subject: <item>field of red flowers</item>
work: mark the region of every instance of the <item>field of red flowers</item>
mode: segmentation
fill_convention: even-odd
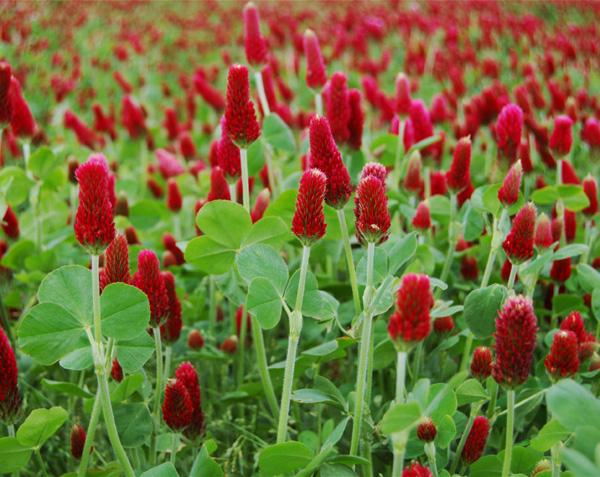
[[[222,477],[226,476],[365,477],[600,477],[600,250],[597,182],[600,168],[600,2],[399,1],[316,1],[32,2],[6,0],[0,6],[0,472],[17,477]]]

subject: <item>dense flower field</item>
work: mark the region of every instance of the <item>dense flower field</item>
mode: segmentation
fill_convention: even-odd
[[[600,2],[385,2],[205,2],[2,2],[0,21],[0,475],[74,477],[369,476],[418,477],[594,477],[600,475],[600,245],[597,223],[600,145]]]

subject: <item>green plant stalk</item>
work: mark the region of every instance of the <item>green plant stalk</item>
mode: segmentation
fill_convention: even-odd
[[[463,449],[474,422],[474,420],[483,404],[483,400],[479,402],[471,404],[471,409],[468,421],[462,434],[458,445],[456,449],[455,455],[450,469],[450,475],[455,473],[461,458]]]
[[[163,381],[166,382],[168,381],[170,374],[170,370],[172,359],[172,346],[170,345],[166,345],[165,348],[164,363]]]
[[[406,366],[408,357],[408,353],[405,351],[397,351],[396,375],[395,398],[395,405],[404,402],[405,398]],[[402,445],[403,450],[399,448],[394,441],[394,436],[392,436],[393,452],[393,466],[392,475],[395,477],[401,475],[403,466],[405,444]]]
[[[210,339],[214,341],[215,339],[217,314],[216,293],[216,287],[213,275],[209,275],[208,279],[209,281],[209,329]]]
[[[404,143],[403,141],[406,122],[407,121],[401,120],[399,124],[399,129],[397,141],[395,154],[394,165],[396,180],[396,184],[398,184],[402,178],[403,170],[402,164],[405,151],[404,150]]]
[[[543,389],[515,404],[514,408],[515,410],[542,395],[546,393],[548,389]],[[494,417],[497,418],[506,414],[507,414],[507,410],[504,410],[499,413]]]
[[[175,432],[177,433],[173,433],[172,440],[171,452],[170,461],[173,465],[174,466],[176,461],[176,457],[178,448],[179,447],[180,437],[179,433]]]
[[[87,472],[88,467],[91,454],[91,450],[97,425],[99,421],[101,409],[101,405],[100,390],[98,390],[91,413],[90,420],[86,434],[86,437],[77,476],[80,477],[85,477]]]
[[[41,470],[42,474],[44,477],[48,477],[48,474],[45,466],[44,461],[39,450],[40,449],[35,449],[34,452],[35,457]]]
[[[588,247],[586,251],[581,255],[580,263],[587,263],[593,243],[593,231],[592,222],[589,218],[585,221],[584,236],[584,242]]]
[[[511,270],[507,284],[507,289],[512,290],[513,289],[519,266],[518,264],[511,264]]]
[[[159,326],[155,325],[152,327],[155,346],[156,360],[156,376],[155,391],[152,414],[154,423],[154,434],[151,438],[150,452],[149,459],[152,464],[156,464],[156,443],[160,427],[160,410],[163,382],[162,384],[163,370],[163,358],[161,338],[160,330]]]
[[[264,393],[270,408],[273,417],[279,416],[279,408],[272,382],[268,369],[264,340],[260,323],[256,317],[252,316],[251,319],[252,324],[251,324],[253,339],[253,348],[255,349],[258,368]]]
[[[367,255],[367,280],[364,298],[364,308],[365,308],[359,352],[359,360],[357,374],[356,390],[352,432],[350,451],[350,455],[357,455],[361,434],[362,422],[365,403],[365,389],[367,381],[367,374],[372,322],[372,318],[370,310],[370,304],[373,286],[373,275],[375,244],[372,242],[368,242]]]
[[[94,360],[100,399],[108,436],[114,452],[122,467],[124,472],[127,477],[134,477],[135,475],[126,453],[123,447],[118,434],[113,413],[107,377],[106,360],[104,353],[102,338],[101,318],[99,284],[99,255],[91,255],[92,271],[92,300],[93,308],[94,340],[92,344]]]
[[[497,400],[498,392],[498,385],[496,381],[492,379],[488,388],[488,392],[491,397],[491,399],[488,405],[487,412],[487,416],[488,420],[492,421],[494,417],[495,409]]]
[[[450,212],[448,234],[448,248],[446,257],[440,278],[441,281],[446,282],[449,274],[454,254],[456,243],[456,234],[454,230],[454,220],[456,213],[457,202],[457,198],[455,193],[451,193],[450,198]],[[439,295],[441,289],[438,287],[437,294]]]
[[[262,71],[255,71],[255,81],[259,98],[259,99],[264,116],[268,116],[270,113],[270,109],[268,101],[265,92],[263,79],[262,75]]]
[[[242,179],[242,192],[243,206],[248,213],[250,213],[250,203],[249,180],[247,150],[246,148],[240,148],[241,177]]]
[[[515,391],[510,388],[507,392],[507,417],[506,434],[505,451],[502,470],[502,477],[509,477],[510,473],[512,454],[514,425],[515,403]]]
[[[289,317],[290,326],[288,344],[281,401],[277,434],[277,443],[285,442],[287,435],[287,429],[291,396],[292,391],[297,348],[302,328],[302,306],[303,302],[310,255],[310,247],[304,244],[300,269],[300,273],[295,305],[293,310]]]
[[[436,458],[436,450],[434,442],[429,442],[424,445],[424,449],[427,456],[430,468],[434,477],[438,477],[438,472]]]
[[[8,424],[7,427],[9,437],[15,437],[15,431],[14,424]],[[16,471],[11,474],[12,476],[13,477],[19,477],[20,473],[20,471]],[[1,139],[0,141],[0,149],[1,147]],[[1,130],[0,133],[1,135]]]
[[[553,446],[552,445],[551,451],[552,473],[552,477],[560,477],[561,470],[560,451],[560,447],[561,443],[559,442]]]
[[[336,209],[339,225],[341,230],[345,255],[352,292],[354,306],[356,317],[361,313],[361,305],[355,266],[352,254],[352,250],[345,217],[343,209]]]
[[[246,331],[247,326],[245,314],[246,314],[245,306],[242,304],[242,317],[240,323],[239,337],[238,348],[238,362],[236,378],[237,385],[239,386],[243,383],[245,363],[244,364],[245,352]]]
[[[316,114],[320,116],[324,115],[323,114],[323,101],[321,92],[319,91],[320,92],[315,92],[315,104]]]

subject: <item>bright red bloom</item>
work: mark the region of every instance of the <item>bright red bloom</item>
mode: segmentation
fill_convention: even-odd
[[[176,243],[175,237],[168,233],[163,234],[163,245],[167,251],[171,252],[174,256],[176,265],[182,265],[185,261],[183,252],[179,248]]]
[[[10,90],[12,73],[10,64],[4,61],[0,61],[0,131],[11,122],[12,114],[12,107],[10,94]]]
[[[269,189],[265,188],[258,194],[257,198],[253,208],[251,212],[251,217],[253,224],[262,218],[266,210],[269,205],[270,199],[270,193]]]
[[[117,139],[117,134],[115,128],[115,120],[113,116],[106,115],[100,105],[96,103],[92,107],[94,115],[94,123],[93,127],[97,132],[102,133],[108,134],[113,141]]]
[[[87,147],[92,150],[96,148],[97,138],[93,130],[86,125],[82,120],[71,111],[67,110],[64,116],[64,124],[65,128],[70,129],[74,132],[79,143]]]
[[[385,184],[387,176],[387,169],[381,164],[374,162],[367,162],[361,171],[360,178],[361,180],[368,176],[372,175],[378,178],[381,182]]]
[[[446,176],[444,172],[440,171],[430,171],[430,176],[431,196],[438,195],[444,195],[447,193],[447,189]]]
[[[110,284],[119,282],[128,284],[131,280],[129,266],[128,246],[126,236],[117,234],[105,251],[104,267],[100,279],[100,289],[102,290]]]
[[[175,140],[179,134],[180,128],[179,122],[176,113],[174,109],[168,106],[165,110],[165,115],[164,126],[167,133],[168,140],[171,141]]]
[[[168,308],[166,320],[160,327],[161,337],[166,343],[174,343],[179,339],[182,328],[182,313],[180,301],[176,293],[175,284],[175,279],[173,273],[166,271],[168,272],[162,272],[161,275],[165,285],[168,301]]]
[[[509,206],[517,202],[519,195],[523,172],[521,161],[519,160],[513,164],[506,175],[502,185],[498,192],[498,200],[505,206]]]
[[[185,173],[185,168],[175,155],[164,149],[157,149],[155,153],[156,158],[158,163],[158,168],[161,175],[164,179],[167,179],[181,175]]]
[[[141,106],[134,101],[130,96],[124,96],[122,100],[122,107],[121,120],[122,124],[127,130],[131,138],[136,139],[145,135],[146,133],[145,114]]]
[[[184,131],[179,134],[178,138],[179,144],[179,149],[183,157],[188,161],[194,159],[196,156],[196,148],[192,138],[188,131]]]
[[[218,143],[217,153],[218,163],[219,166],[230,181],[235,181],[241,174],[240,150],[233,142],[230,138],[227,132],[227,127],[225,119],[224,117],[221,122],[221,137]]]
[[[581,183],[577,175],[573,166],[566,158],[561,161],[561,184],[572,184],[577,185]]]
[[[111,374],[111,378],[117,382],[121,382],[123,379],[123,370],[118,360],[116,358],[112,360]]]
[[[318,39],[315,33],[311,30],[306,30],[303,39],[304,54],[306,58],[306,82],[309,88],[316,90],[321,90],[327,81],[327,75],[325,66],[321,52]]]
[[[183,382],[179,380],[168,383],[165,389],[165,393],[162,408],[163,418],[166,424],[174,431],[181,431],[191,424],[194,411],[189,393]]]
[[[513,221],[511,229],[503,243],[503,248],[507,256],[513,264],[519,264],[533,257],[534,234],[536,219],[536,208],[532,203],[528,203],[518,212]]]
[[[415,143],[434,135],[432,123],[427,108],[422,100],[412,100],[409,113],[414,132],[414,137]]]
[[[206,78],[203,72],[197,71],[193,77],[193,82],[195,90],[203,98],[205,102],[213,108],[217,113],[221,113],[225,108],[225,100],[220,91],[211,85]]]
[[[411,94],[411,89],[410,82],[408,78],[404,73],[399,73],[396,79],[396,96],[395,100],[396,104],[396,112],[400,117],[404,117],[408,115],[410,111],[412,103]]]
[[[564,213],[564,218],[565,236],[567,243],[571,243],[575,239],[577,223],[576,222],[576,213],[565,208]]]
[[[417,436],[419,440],[426,442],[430,442],[434,441],[437,434],[437,429],[433,421],[429,418],[425,418],[423,421],[418,424],[417,429]]]
[[[424,186],[424,182],[421,176],[422,162],[419,154],[415,154],[410,157],[407,168],[406,174],[403,181],[403,187],[410,192],[414,194],[418,194],[422,191]]]
[[[518,106],[512,103],[504,106],[499,114],[495,129],[496,139],[499,151],[512,163],[517,159],[517,152],[521,143],[521,139],[523,128],[523,110]]]
[[[0,326],[0,421],[9,424],[13,423],[18,417],[20,413],[21,403],[21,396],[18,387],[18,370],[14,352],[6,335],[3,329]]]
[[[490,424],[487,418],[483,416],[478,416],[474,419],[473,424],[465,443],[461,457],[467,464],[471,464],[479,459],[483,454],[486,445],[490,430]]]
[[[360,242],[369,242],[380,243],[387,240],[389,230],[391,222],[388,207],[388,202],[384,182],[374,175],[368,175],[360,180],[356,192],[355,201],[356,235]]]
[[[187,361],[180,364],[175,373],[176,380],[182,382],[186,388],[190,397],[192,405],[194,409],[200,407],[201,403],[201,392],[197,372],[193,365],[188,361]]]
[[[327,204],[335,208],[341,209],[348,201],[352,192],[352,186],[348,172],[333,138],[328,120],[326,118],[315,115],[311,120],[310,125],[310,167],[319,169],[326,175],[327,181],[327,189],[325,199]]]
[[[238,343],[238,339],[237,336],[233,335],[228,337],[224,340],[220,346],[221,351],[222,351],[228,354],[235,354],[237,350]]]
[[[418,205],[414,216],[412,222],[413,227],[419,230],[428,230],[431,226],[431,219],[429,207],[427,201],[421,201]]]
[[[250,337],[251,329],[251,318],[250,314],[246,312],[244,314],[244,306],[242,305],[236,309],[235,319],[236,327],[236,334],[239,339],[241,332],[242,328],[242,324],[245,316],[246,333],[246,337],[247,341]]]
[[[452,332],[455,327],[454,319],[450,316],[445,317],[441,317],[434,320],[433,325],[434,331],[439,334],[444,334]]]
[[[229,200],[231,199],[229,187],[222,169],[219,167],[213,167],[211,170],[210,183],[211,181],[210,189],[207,198],[208,202],[215,200]]]
[[[480,346],[474,349],[470,367],[471,373],[473,377],[482,381],[491,375],[492,371],[492,354],[491,349],[485,346]]]
[[[396,308],[394,313],[390,318],[388,329],[389,335],[393,341],[405,347],[414,345],[417,342],[422,341],[429,335],[431,328],[430,310],[434,303],[433,295],[431,291],[429,277],[425,275],[411,274],[404,275],[397,295]]]
[[[111,243],[115,236],[111,198],[114,194],[109,189],[111,183],[110,174],[105,157],[99,153],[90,156],[88,160],[77,169],[76,175],[79,186],[79,204],[76,214],[74,227],[77,240],[93,254],[98,255]]]
[[[552,229],[552,225],[550,220],[546,214],[543,213],[538,217],[535,228],[534,243],[535,247],[541,250],[545,249],[550,247],[554,241]]]
[[[537,321],[531,301],[523,296],[519,295],[507,299],[496,320],[495,343],[496,360],[493,365],[492,372],[494,379],[500,384],[508,388],[514,388],[525,382],[530,374],[536,342]]]
[[[202,335],[199,330],[194,329],[189,332],[188,337],[188,346],[194,350],[198,350],[204,347],[205,341]]]
[[[544,364],[549,374],[555,379],[565,378],[576,374],[579,368],[580,363],[579,358],[578,341],[575,333],[567,330],[560,330],[554,336],[550,351],[544,360]]]
[[[239,65],[234,65],[229,68],[227,87],[227,96],[225,113],[226,127],[226,131],[230,139],[240,148],[246,148],[260,136],[260,126],[257,120],[253,103],[250,98],[248,70],[245,66]]]
[[[252,2],[248,2],[244,8],[243,12],[244,34],[244,42],[246,57],[249,64],[259,69],[268,62],[268,51],[266,41],[260,31],[260,19],[257,7]]]
[[[327,88],[325,101],[326,116],[329,122],[334,139],[339,144],[345,143],[350,138],[350,132],[348,126],[351,116],[351,109],[349,101],[349,95],[346,75],[338,71],[333,74]]]
[[[446,172],[446,181],[449,189],[456,193],[461,191],[467,187],[470,183],[471,142],[470,137],[464,137],[459,140],[454,149],[453,158],[450,169]]]
[[[561,115],[555,118],[553,130],[549,140],[549,145],[554,153],[560,156],[566,156],[570,151],[573,143],[572,130],[573,122],[569,116]]]
[[[600,122],[597,118],[590,117],[586,121],[583,129],[581,135],[583,140],[588,144],[591,149],[596,149],[600,148]]]
[[[292,231],[305,246],[309,246],[322,237],[326,231],[326,226],[323,208],[323,203],[327,186],[327,179],[324,173],[317,169],[308,169],[303,175],[300,181],[299,191],[295,211],[292,222]]]
[[[150,191],[155,198],[162,198],[164,194],[164,191],[160,184],[153,178],[149,178],[147,181],[147,185]]]
[[[570,331],[574,333],[576,337],[579,344],[580,344],[586,341],[588,335],[583,319],[579,311],[573,311],[561,322],[560,329],[566,331]]]
[[[361,95],[359,90],[355,89],[350,89],[348,95],[350,111],[350,117],[347,125],[349,132],[348,145],[355,150],[360,150],[362,143],[362,137],[365,117],[364,116],[364,112],[361,103]]]
[[[422,465],[415,461],[411,463],[408,467],[404,468],[402,473],[402,477],[433,477],[431,470],[427,467]]]
[[[596,179],[593,176],[589,175],[582,181],[583,189],[589,200],[589,206],[582,210],[584,214],[590,217],[594,215],[598,212],[598,188]]]
[[[70,438],[70,447],[71,455],[77,460],[81,459],[83,453],[86,437],[86,432],[84,428],[79,424],[75,424],[71,429]]]
[[[151,318],[152,327],[160,324],[165,317],[166,319],[169,309],[169,301],[164,280],[161,274],[158,258],[154,252],[150,250],[141,250],[138,256],[138,269],[133,278],[133,284],[147,295],[150,304]]]
[[[182,207],[182,196],[177,183],[174,179],[169,179],[167,186],[167,206],[171,211],[175,212],[179,212]]]
[[[12,75],[10,88],[11,108],[12,113],[11,120],[11,128],[16,137],[32,137],[35,133],[37,129],[37,125],[27,102],[22,93],[19,81]]]
[[[14,239],[18,239],[20,234],[19,224],[18,219],[13,209],[8,205],[2,220],[1,225],[3,230],[7,237]]]

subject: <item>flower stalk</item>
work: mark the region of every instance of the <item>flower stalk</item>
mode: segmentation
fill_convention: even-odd
[[[515,391],[511,389],[507,389],[507,416],[505,450],[502,471],[502,477],[509,477],[510,473],[512,454],[514,425],[515,403]]]
[[[342,235],[343,244],[350,282],[351,285],[354,308],[356,316],[360,315],[361,309],[360,296],[359,294],[357,278],[348,231],[346,220],[343,209],[337,209],[337,215]]]

